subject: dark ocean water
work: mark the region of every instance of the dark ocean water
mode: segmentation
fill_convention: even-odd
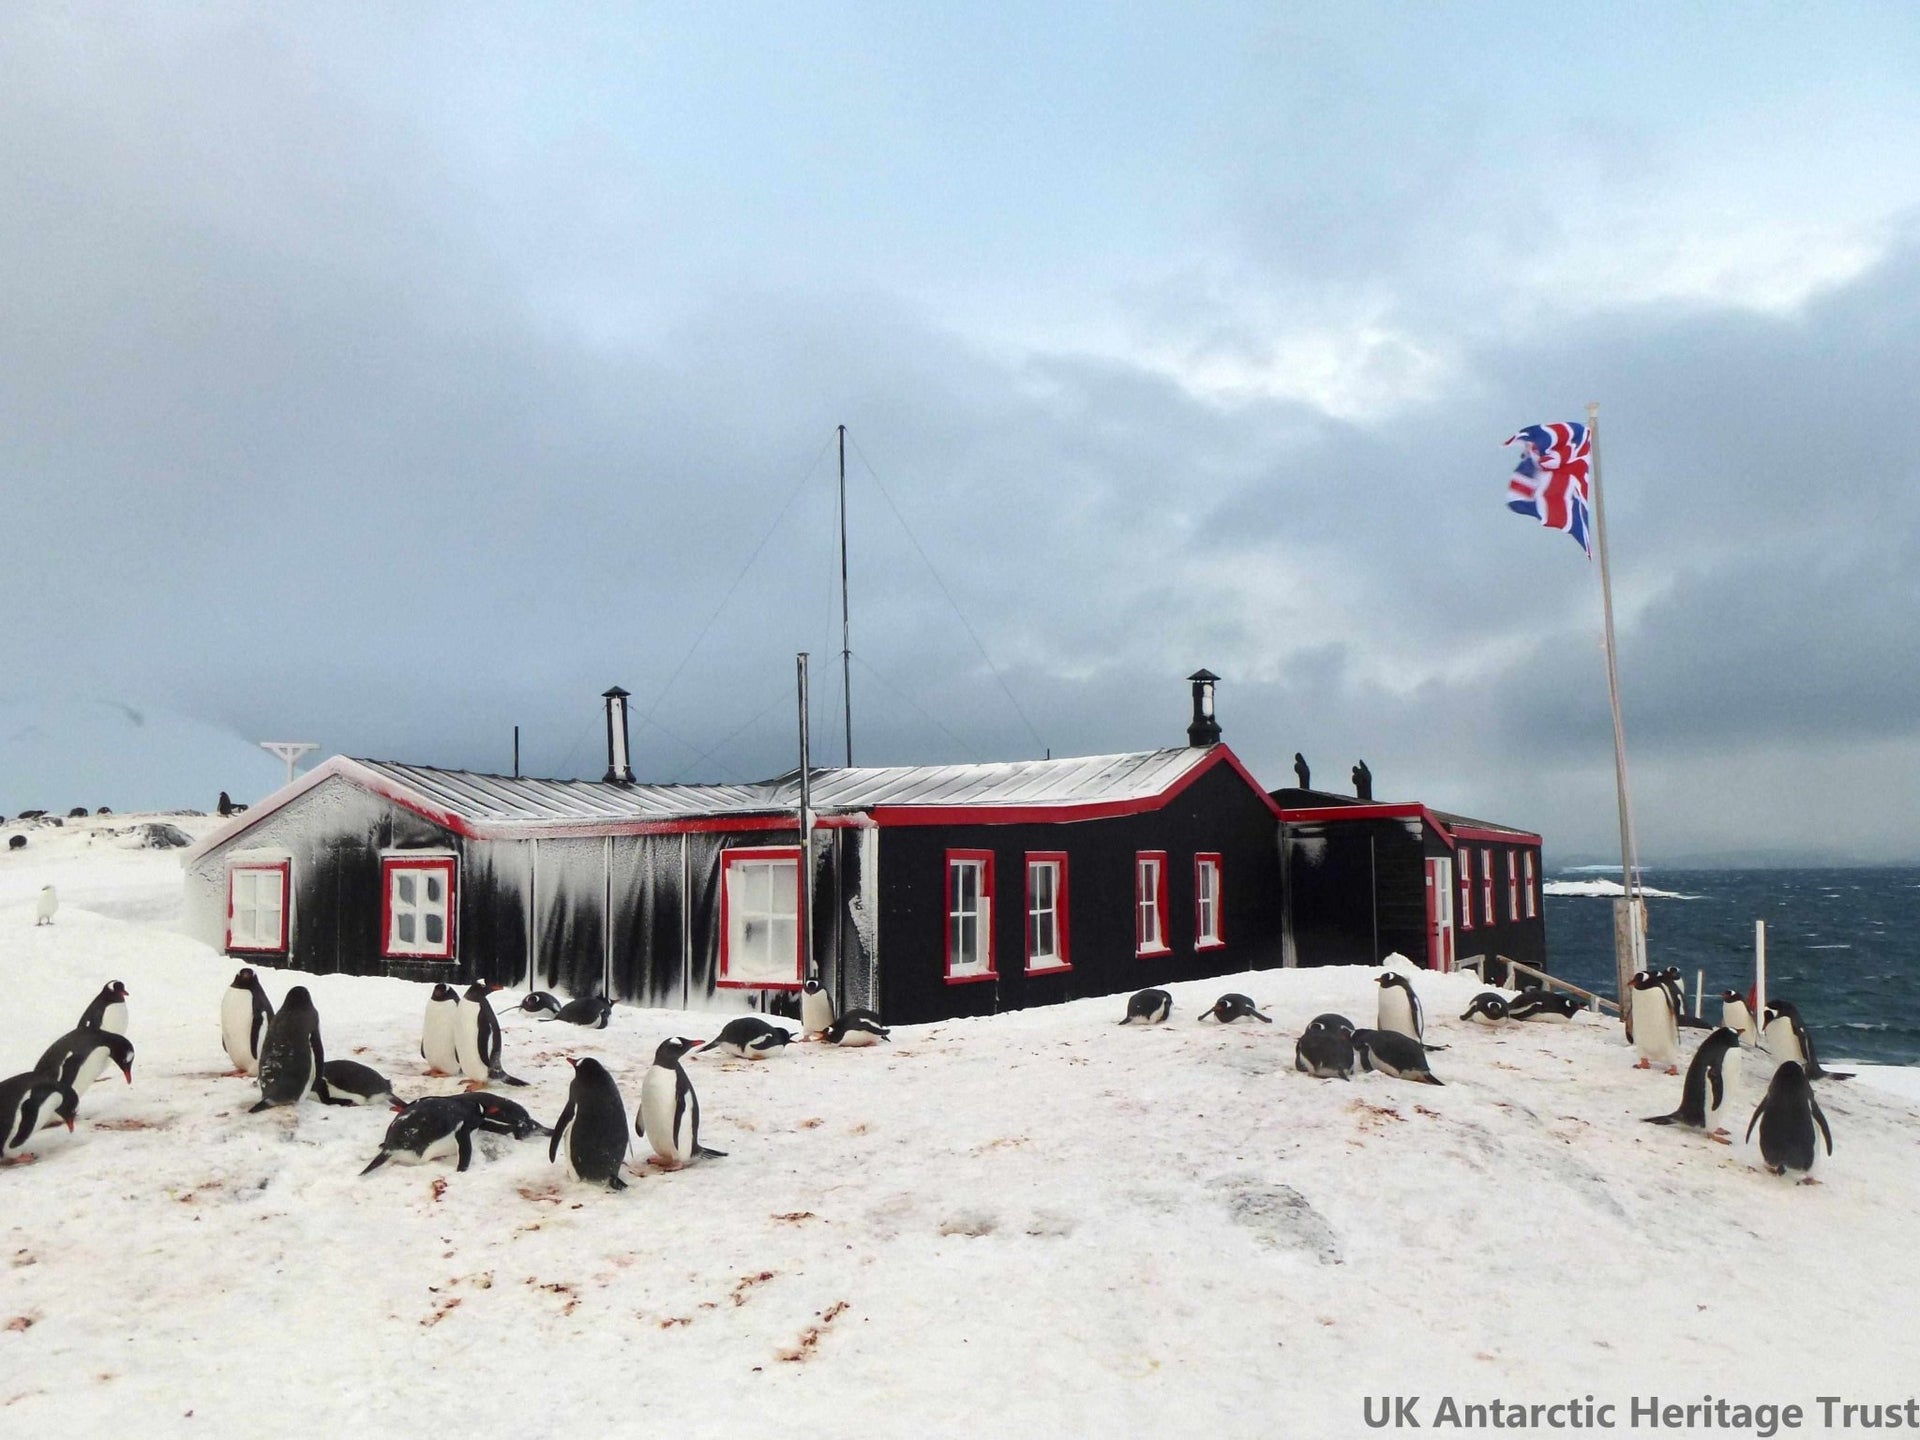
[[[1698,898],[1648,898],[1648,949],[1652,966],[1676,965],[1684,975],[1691,1009],[1697,969],[1706,971],[1705,1017],[1718,1021],[1720,989],[1748,990],[1753,981],[1754,921],[1767,922],[1768,993],[1798,1005],[1824,1065],[1847,1059],[1920,1066],[1920,867],[1893,868],[1715,871],[1647,870],[1647,886]],[[1604,898],[1544,896],[1550,972],[1610,997],[1614,994],[1611,902]],[[1592,879],[1592,875],[1561,873],[1550,880]]]

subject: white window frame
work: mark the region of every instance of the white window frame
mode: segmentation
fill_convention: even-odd
[[[1457,928],[1463,931],[1469,931],[1475,928],[1473,916],[1474,910],[1473,850],[1462,843],[1457,850],[1458,869],[1457,882],[1458,887]]]
[[[290,860],[230,864],[228,872],[228,916],[226,950],[233,953],[284,954],[288,950],[290,935],[289,895],[290,891]],[[263,879],[272,879],[277,903],[270,908],[261,906],[260,889]],[[261,923],[268,914],[273,917],[270,927]]]
[[[1196,949],[1220,948],[1225,944],[1222,921],[1222,856],[1215,852],[1203,852],[1195,856],[1195,897]]]
[[[1524,892],[1525,896],[1526,918],[1531,919],[1537,918],[1538,908],[1538,894],[1534,855],[1531,848],[1523,852],[1524,866]]]
[[[994,857],[991,851],[967,850],[946,851],[944,899],[944,939],[945,977],[949,985],[996,978],[993,948]],[[970,951],[967,942],[970,933],[972,942]]]
[[[1027,971],[1033,973],[1071,969],[1067,924],[1067,855],[1063,852],[1034,852],[1026,855],[1025,914],[1025,958]],[[1036,944],[1038,928],[1043,917],[1052,929],[1052,947],[1043,951]],[[1042,903],[1035,877],[1040,871],[1050,875],[1046,903]]]
[[[1136,921],[1136,955],[1145,957],[1170,953],[1170,945],[1166,921],[1167,877],[1167,854],[1163,851],[1136,851],[1135,867],[1136,883],[1135,915]]]
[[[382,855],[382,957],[403,960],[453,960],[456,952],[458,861],[453,855],[406,852]],[[412,939],[401,936],[409,918],[419,921]],[[440,940],[428,938],[434,919],[440,920]],[[441,893],[436,901],[431,893],[437,880]]]
[[[801,851],[796,847],[733,848],[723,852],[721,881],[722,945],[719,986],[734,988],[797,990],[804,984],[799,894]],[[783,939],[783,932],[790,932],[790,941]]]
[[[1490,927],[1496,924],[1495,909],[1495,891],[1491,848],[1482,847],[1480,852],[1483,910],[1484,923]]]

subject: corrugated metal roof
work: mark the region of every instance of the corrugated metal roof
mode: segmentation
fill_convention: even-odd
[[[855,812],[881,807],[998,806],[1042,807],[1144,801],[1163,793],[1211,754],[1208,748],[1184,747],[1149,752],[1000,763],[814,770],[811,800],[815,813]],[[602,782],[525,779],[372,760],[352,762],[462,819],[485,825],[539,825],[686,819],[796,810],[800,802],[798,772],[756,784],[618,785]]]

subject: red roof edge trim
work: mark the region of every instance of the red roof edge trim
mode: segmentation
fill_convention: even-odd
[[[1466,826],[1450,827],[1425,805],[1414,803],[1364,804],[1316,807],[1282,811],[1281,818],[1286,822],[1330,821],[1334,822],[1389,819],[1418,819],[1435,830],[1451,849],[1459,838],[1481,843],[1542,846],[1542,838],[1535,833]]]

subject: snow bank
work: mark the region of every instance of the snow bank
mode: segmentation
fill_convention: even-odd
[[[1550,895],[1604,898],[1621,897],[1626,893],[1623,885],[1617,881],[1596,879],[1592,880],[1545,880],[1542,885],[1543,893]],[[1640,893],[1649,898],[1691,900],[1699,897],[1642,885]]]
[[[0,1074],[29,1064],[108,978],[129,984],[135,1084],[106,1078],[86,1097],[76,1133],[45,1132],[36,1165],[0,1170],[0,1412],[10,1433],[252,1436],[260,1433],[499,1436],[777,1427],[798,1435],[1359,1435],[1363,1396],[1530,1400],[1702,1393],[1791,1402],[1885,1387],[1910,1367],[1905,1327],[1859,1319],[1902,1315],[1920,1279],[1909,1231],[1920,1171],[1913,1103],[1855,1083],[1820,1088],[1838,1148],[1822,1186],[1803,1189],[1759,1172],[1749,1151],[1638,1122],[1675,1106],[1680,1080],[1635,1069],[1613,1026],[1592,1020],[1487,1031],[1454,1020],[1478,986],[1470,977],[1421,976],[1445,1087],[1312,1081],[1290,1070],[1294,1036],[1320,1010],[1372,1019],[1373,971],[1270,972],[1177,986],[1172,1024],[1120,1028],[1117,999],[895,1031],[895,1044],[855,1052],[799,1044],[765,1063],[694,1061],[705,1139],[731,1156],[675,1174],[636,1174],[620,1196],[569,1183],[539,1143],[487,1138],[471,1172],[391,1166],[362,1179],[387,1117],[310,1105],[254,1117],[250,1084],[224,1076],[216,1011],[236,964],[169,928],[177,860],[92,846],[52,861],[0,856]],[[621,1008],[605,1033],[542,1024],[503,1007],[507,1067],[534,1082],[514,1095],[550,1122],[565,1099],[568,1054],[602,1056],[633,1106],[646,1057],[666,1034],[704,1034],[711,1017]],[[376,1065],[409,1093],[450,1088],[419,1075],[421,985],[266,973],[276,999],[297,979],[313,989],[330,1053]],[[1222,1028],[1193,1018],[1225,989],[1249,992],[1279,1023]],[[32,927],[30,898],[44,872],[69,896],[54,927]],[[117,918],[75,896],[129,905],[149,918]]]

